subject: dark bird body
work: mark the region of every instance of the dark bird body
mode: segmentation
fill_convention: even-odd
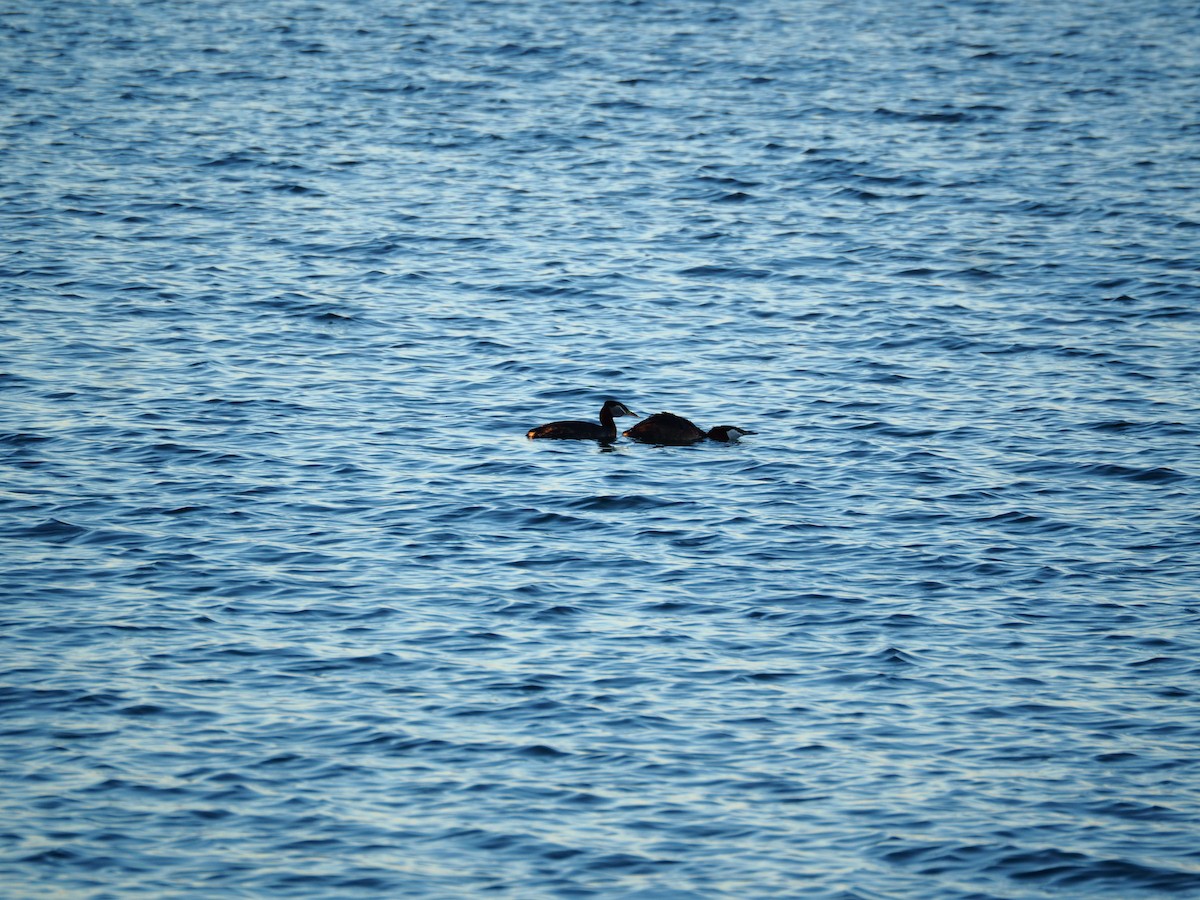
[[[527,439],[572,439],[595,440],[608,443],[616,440],[617,432],[614,417],[636,415],[623,404],[614,400],[609,400],[604,403],[599,415],[600,423],[581,421],[561,421],[549,423],[535,427],[527,432]]]
[[[743,435],[756,433],[734,426],[717,426],[706,432],[687,419],[667,412],[659,412],[638,423],[622,433],[627,437],[639,442],[673,446],[681,446],[693,444],[706,439],[722,442],[735,442]]]

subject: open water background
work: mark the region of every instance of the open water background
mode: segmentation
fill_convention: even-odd
[[[608,898],[1015,898],[1200,896],[1200,293],[1200,8],[1182,0],[1059,2],[568,0],[15,2],[0,8],[1,484],[0,523],[0,893],[7,898],[415,897]],[[759,431],[741,445],[676,448],[524,440],[525,429],[556,418],[591,418],[609,395],[646,414],[662,410]]]

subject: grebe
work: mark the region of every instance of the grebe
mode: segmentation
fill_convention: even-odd
[[[625,436],[640,442],[674,446],[690,445],[706,439],[722,442],[736,442],[741,436],[756,433],[736,426],[717,426],[706,432],[687,419],[667,412],[660,412],[649,417],[623,432]]]
[[[623,404],[614,400],[607,400],[599,413],[600,424],[583,421],[561,421],[544,424],[529,430],[526,436],[530,439],[577,439],[594,440],[610,443],[616,440],[617,434],[614,417],[636,415]]]

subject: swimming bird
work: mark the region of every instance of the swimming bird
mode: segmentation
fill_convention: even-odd
[[[526,436],[530,439],[576,439],[595,440],[608,443],[615,441],[617,434],[614,417],[637,415],[617,400],[607,400],[599,412],[600,424],[583,421],[561,421],[544,424],[529,430]]]
[[[660,412],[649,417],[623,432],[625,436],[639,442],[675,446],[690,445],[706,439],[722,442],[736,442],[741,436],[756,433],[736,426],[717,426],[706,432],[687,419],[667,412]]]

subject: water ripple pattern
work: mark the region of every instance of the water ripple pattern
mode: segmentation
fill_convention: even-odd
[[[1200,11],[1182,0],[828,2],[824,0],[216,0],[13,0],[0,14],[0,800],[0,893],[7,898],[550,898],[920,900],[1200,897],[1200,119]],[[739,444],[682,447],[525,439],[543,421],[593,418],[609,396],[646,415],[662,410],[758,432]]]

